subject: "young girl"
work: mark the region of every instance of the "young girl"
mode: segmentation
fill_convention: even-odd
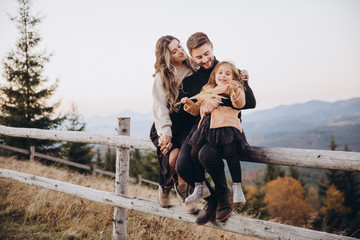
[[[180,102],[184,104],[184,110],[193,115],[200,115],[201,117],[198,128],[193,134],[188,143],[192,146],[191,155],[196,166],[195,187],[194,191],[190,196],[186,198],[185,202],[192,202],[210,196],[210,192],[205,182],[205,171],[198,159],[199,153],[206,143],[218,148],[223,156],[227,161],[230,172],[233,182],[234,203],[245,203],[246,201],[241,186],[241,169],[239,159],[239,152],[245,150],[247,143],[242,130],[240,119],[238,117],[240,110],[245,104],[245,97],[243,84],[240,80],[240,75],[238,70],[232,63],[224,61],[217,64],[210,76],[208,83],[203,88],[196,103],[187,98],[182,98]],[[221,95],[214,101],[219,101],[225,97],[230,98],[233,107],[225,106],[221,104],[211,114],[205,115],[202,110],[202,105],[207,99],[203,95],[213,96]]]

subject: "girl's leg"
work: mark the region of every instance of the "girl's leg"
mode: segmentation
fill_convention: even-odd
[[[233,184],[232,186],[233,190],[233,200],[235,204],[239,204],[247,202],[246,201],[244,194],[242,190],[241,181],[241,167],[238,153],[236,144],[234,141],[233,143],[226,145],[223,146],[223,156],[226,160],[228,164],[229,170],[232,178]]]
[[[232,180],[234,183],[241,182],[241,169],[240,160],[237,149],[237,144],[234,142],[231,143],[223,146],[222,151],[222,155],[224,159],[226,159],[229,169]]]

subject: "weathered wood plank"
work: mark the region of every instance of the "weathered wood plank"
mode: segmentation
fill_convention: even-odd
[[[273,148],[252,146],[248,153],[243,155],[241,159],[243,161],[291,166],[315,168],[351,171],[360,171],[360,152],[354,152],[337,151],[321,150],[298,149],[290,148]],[[36,129],[16,128],[8,127],[0,125],[0,134],[17,137],[26,137],[30,138],[78,142],[109,145],[113,146],[124,147],[147,150],[155,150],[155,148],[149,139],[132,137],[130,136],[119,136],[101,135],[92,133],[73,131],[66,131],[44,130]]]
[[[59,141],[79,142],[83,143],[100,144],[119,147],[132,148],[146,150],[155,150],[154,146],[149,139],[129,136],[121,136],[105,135],[86,132],[76,131],[69,131],[47,130],[32,128],[21,128],[9,127],[0,125],[0,134],[15,137],[19,137],[39,139]]]
[[[68,165],[83,169],[91,171],[91,167],[83,164],[81,164],[67,160],[51,156],[35,152],[34,155],[36,157],[37,157],[49,160],[56,162],[62,163]]]
[[[13,151],[18,152],[29,155],[30,153],[30,151],[28,150],[22,149],[15,147],[2,144],[0,144],[0,148],[1,148]]]
[[[130,209],[146,213],[178,220],[194,223],[196,216],[184,212],[183,207],[179,206],[172,206],[169,208],[161,208],[157,202],[152,200],[137,198],[131,198],[126,196],[76,185],[72,184],[10,170],[6,169],[0,169],[0,177],[11,179],[31,185],[45,188],[61,192],[96,202],[107,204],[112,206]],[[204,226],[225,230],[236,233],[267,239],[297,239],[301,240],[306,239],[355,239],[349,237],[326,233],[282,224],[244,217],[239,215],[233,214],[226,223],[222,223],[210,222]]]
[[[360,153],[358,152],[337,151],[321,150],[300,149],[290,148],[281,148],[259,147],[250,147],[250,148],[247,154],[242,156],[241,160],[246,161],[270,164],[315,168],[328,169],[340,170],[349,171],[360,171]]]

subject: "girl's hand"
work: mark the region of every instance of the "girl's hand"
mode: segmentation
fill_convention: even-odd
[[[230,88],[234,90],[240,87],[239,83],[237,81],[233,80],[232,79],[229,83]]]
[[[190,103],[191,101],[188,97],[184,97],[181,99],[181,103],[184,104]]]

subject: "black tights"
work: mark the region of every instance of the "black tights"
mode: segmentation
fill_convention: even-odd
[[[205,180],[205,171],[203,166],[207,166],[210,167],[210,171],[214,174],[218,176],[220,171],[215,167],[221,167],[221,169],[225,169],[222,163],[217,163],[219,160],[222,161],[222,159],[211,157],[214,152],[220,150],[222,158],[226,159],[233,182],[241,182],[241,167],[239,159],[239,156],[236,142],[229,143],[231,144],[224,145],[218,148],[211,146],[208,144],[201,145],[199,144],[193,145],[190,154],[193,161],[193,165],[195,174],[195,182],[201,182]],[[212,174],[208,170],[208,171],[211,176]],[[212,171],[213,167],[216,168]],[[213,163],[210,162],[213,161]]]

